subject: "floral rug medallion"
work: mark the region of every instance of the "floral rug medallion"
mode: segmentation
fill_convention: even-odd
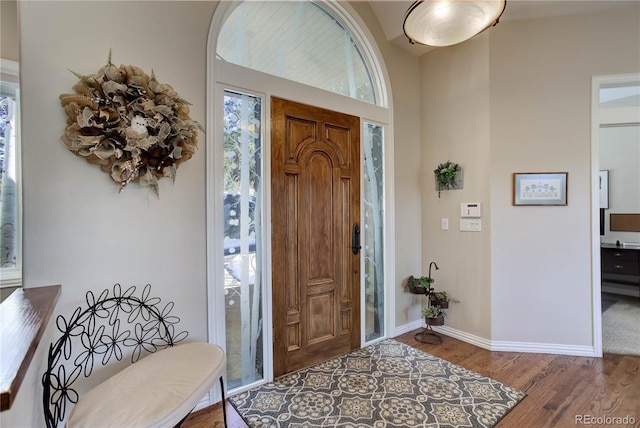
[[[416,427],[492,427],[526,396],[523,392],[394,340],[388,339],[309,368],[285,375],[271,382],[230,398],[230,402],[250,427],[347,427],[351,428]]]

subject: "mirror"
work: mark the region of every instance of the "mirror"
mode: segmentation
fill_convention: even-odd
[[[21,229],[19,151],[19,141],[20,129],[19,122],[20,100],[18,22],[18,4],[16,0],[2,0],[0,4],[0,147],[0,295],[1,301],[17,288],[21,286],[22,281],[21,268]]]

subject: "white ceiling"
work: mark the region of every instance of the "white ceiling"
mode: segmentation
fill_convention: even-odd
[[[605,9],[626,7],[639,0],[507,0],[506,8],[500,20],[501,22],[555,16],[563,16],[591,12],[596,12]],[[414,44],[410,44],[403,31],[404,16],[408,8],[412,5],[413,1],[396,0],[380,1],[375,0],[370,2],[372,8],[382,26],[388,41],[418,56],[435,48]]]

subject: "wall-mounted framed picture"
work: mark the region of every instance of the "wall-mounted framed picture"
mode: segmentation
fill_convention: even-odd
[[[603,170],[599,172],[599,190],[600,208],[609,208],[608,193],[609,170]]]
[[[540,173],[527,172],[523,173],[513,173],[513,206],[564,206],[568,205],[568,172],[548,172]]]

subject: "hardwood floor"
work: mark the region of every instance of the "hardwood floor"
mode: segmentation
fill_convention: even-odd
[[[417,330],[395,338],[397,340],[526,392],[528,396],[498,423],[499,428],[514,428],[573,427],[583,425],[594,427],[609,427],[616,426],[640,428],[640,356],[630,356],[607,354],[601,359],[597,358],[506,352],[492,352],[449,337],[443,337],[443,343],[439,345],[420,344],[413,337]],[[183,424],[183,428],[223,427],[221,406],[218,404],[191,414]],[[227,403],[228,428],[241,428],[247,426],[231,405]],[[612,419],[605,421],[600,418],[626,418],[628,421]]]

